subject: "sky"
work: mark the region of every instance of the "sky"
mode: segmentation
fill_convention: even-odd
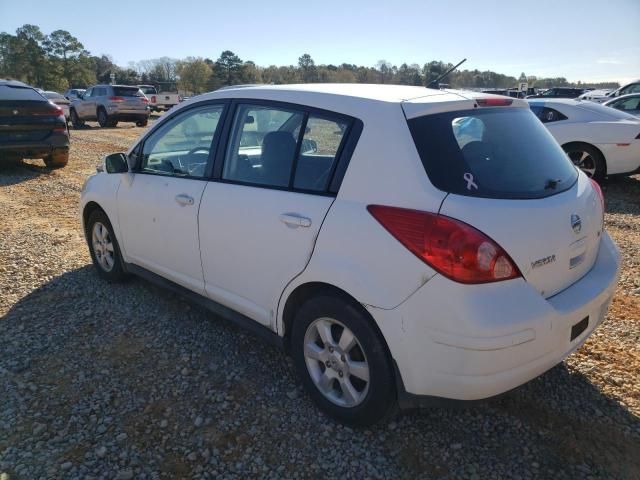
[[[37,24],[45,34],[60,28],[76,36],[93,55],[108,54],[119,66],[127,66],[129,62],[166,56],[180,59],[189,56],[216,59],[223,50],[231,50],[245,60],[251,60],[260,65],[295,65],[302,53],[309,53],[317,64],[349,63],[372,66],[383,59],[395,65],[419,63],[435,60],[456,63],[464,57],[469,60],[460,68],[490,70],[518,77],[522,72],[540,77],[564,77],[571,81],[616,81],[624,83],[640,77],[640,0],[539,0],[531,2],[508,0],[321,0],[261,0],[177,0],[83,2],[64,0],[0,0],[0,31],[12,33],[25,23]]]

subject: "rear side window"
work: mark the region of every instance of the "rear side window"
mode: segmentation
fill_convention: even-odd
[[[139,97],[143,96],[142,92],[138,88],[132,87],[134,88],[128,87],[113,87],[114,95],[124,97]]]
[[[342,122],[321,118],[312,115],[308,118],[295,171],[294,188],[305,190],[320,191],[326,190],[332,172],[343,142],[348,125]]]
[[[577,171],[562,149],[548,131],[529,109],[497,107],[444,113],[424,116],[408,120],[410,131],[427,174],[433,185],[443,191],[468,196],[490,198],[525,199],[546,197],[570,188],[577,179]]]
[[[552,108],[546,107],[539,105],[532,104],[530,107],[533,113],[544,123],[548,123],[568,119],[565,115],[558,111]]]
[[[44,97],[32,88],[19,87],[15,87],[3,85],[0,88],[0,100],[7,101],[45,101]]]

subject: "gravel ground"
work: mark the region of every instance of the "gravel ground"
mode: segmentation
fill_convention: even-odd
[[[640,479],[640,176],[612,181],[607,186],[607,227],[622,250],[624,261],[622,280],[605,323],[578,352],[548,373],[504,397],[465,409],[433,409],[407,413],[367,430],[353,430],[327,419],[301,391],[290,362],[283,354],[228,323],[137,278],[123,285],[108,285],[93,272],[78,221],[77,202],[81,186],[103,154],[125,149],[142,131],[125,125],[104,130],[94,127],[72,132],[72,156],[67,168],[51,172],[36,161],[0,167],[0,479],[300,478],[573,479],[579,478]]]

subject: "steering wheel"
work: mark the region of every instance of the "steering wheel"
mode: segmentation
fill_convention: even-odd
[[[193,148],[187,152],[187,156],[188,154],[189,156],[196,153],[200,151],[205,152],[208,156],[210,149],[209,151],[209,147],[199,146]]]

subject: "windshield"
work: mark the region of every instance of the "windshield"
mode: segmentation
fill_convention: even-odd
[[[124,97],[140,97],[144,94],[136,87],[113,87],[114,95]]]
[[[13,101],[13,100],[28,101],[45,101],[44,97],[34,89],[29,87],[14,86],[4,85],[0,85],[0,100]]]
[[[562,149],[544,126],[529,109],[497,107],[444,113],[424,116],[408,120],[409,127],[419,154],[428,176],[434,186],[444,191],[467,196],[490,198],[510,198],[525,199],[546,197],[570,188],[577,179],[577,171]]]

